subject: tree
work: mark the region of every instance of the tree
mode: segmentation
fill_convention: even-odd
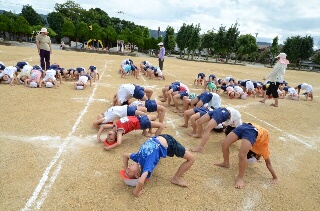
[[[238,56],[239,54],[242,58],[243,55],[248,55],[253,53],[257,51],[258,49],[258,47],[256,43],[256,38],[253,36],[249,34],[245,34],[247,35],[240,35],[240,36],[237,40],[236,46],[235,49]],[[236,64],[236,61],[235,62]]]
[[[218,56],[226,53],[227,49],[226,48],[226,41],[227,43],[226,34],[226,27],[221,25],[215,37],[214,42],[214,47],[215,51],[218,55]]]
[[[201,27],[200,29],[200,24],[193,26],[193,24],[191,24],[189,34],[190,32],[190,36],[187,37],[189,37],[187,46],[188,52],[188,58],[189,60],[190,51],[192,51],[192,58],[190,59],[193,59],[195,51],[195,50],[199,48],[201,39],[200,37],[200,33]]]
[[[75,32],[76,30],[74,25],[72,21],[65,19],[64,22],[63,27],[62,36],[71,37],[69,38],[75,37]]]
[[[167,50],[169,55],[170,55],[172,50],[174,50],[175,45],[175,41],[174,28],[169,26],[166,29],[166,33],[164,39],[164,46],[166,50]]]
[[[13,25],[13,20],[11,19],[4,13],[5,14],[1,14],[0,17],[0,32],[2,32],[2,35],[4,39],[5,37],[5,33],[8,32],[9,32]]]
[[[23,39],[22,38],[22,36],[26,36],[24,35],[30,36],[32,32],[32,29],[27,20],[22,16],[18,16],[18,18],[14,21],[13,26],[13,32],[17,34],[18,34],[19,40]]]
[[[108,42],[108,46],[109,48],[113,46],[111,45],[109,44],[111,43],[116,42],[118,34],[117,36],[117,34],[115,30],[112,26],[108,26],[106,29],[106,38]]]
[[[207,52],[206,60],[208,60],[208,58],[211,53],[213,48],[214,48],[214,44],[215,34],[213,31],[209,31],[201,37],[201,48],[203,49],[207,49],[208,54]]]
[[[131,49],[132,51],[134,50],[133,45],[135,45],[140,49],[144,48],[143,47],[144,42],[143,41],[143,31],[140,27],[136,27],[132,33],[132,42],[133,44]]]
[[[231,25],[231,27],[227,30],[226,35],[226,39],[224,43],[226,44],[226,64],[228,61],[228,57],[229,59],[230,54],[234,52],[237,41],[238,38],[240,33],[238,29],[238,24],[236,21],[236,23]]]
[[[76,42],[80,40],[80,42],[84,42],[84,41],[89,39],[89,33],[90,31],[87,24],[84,22],[82,21],[78,23],[75,28],[75,32]],[[76,44],[77,46],[77,43]]]
[[[45,22],[41,17],[32,7],[33,6],[27,5],[23,5],[23,7],[20,15],[21,15],[28,21],[31,26],[40,25],[45,25]]]
[[[302,60],[304,60],[308,59],[312,56],[313,50],[313,39],[311,36],[307,35],[305,37],[295,36],[286,39],[283,46],[282,51],[286,53],[289,60],[291,64],[295,64],[295,67],[299,65],[299,69],[301,68],[300,64]]]
[[[176,41],[178,47],[180,51],[180,57],[182,57],[182,51],[185,55],[185,49],[187,45],[187,37],[186,33],[187,27],[185,23],[183,23],[183,24],[180,28],[177,34]]]
[[[271,58],[270,60],[270,64],[272,67],[274,63],[274,59],[279,52],[278,37],[278,36],[274,38],[272,44],[271,49],[270,47]]]
[[[320,51],[316,52],[312,57],[312,62],[319,65],[320,63]]]
[[[56,32],[58,36],[58,38],[61,38],[62,36],[64,20],[64,18],[62,14],[58,12],[53,12],[48,14],[47,20],[50,28]]]
[[[69,0],[64,3],[65,4],[60,4],[56,3],[54,8],[57,12],[61,13],[64,17],[70,20],[75,23],[77,23],[78,21],[82,21],[79,18],[82,13],[84,13],[85,10],[78,4],[75,2],[71,0]]]

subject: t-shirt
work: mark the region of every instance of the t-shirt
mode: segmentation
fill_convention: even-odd
[[[56,80],[55,76],[56,74],[56,70],[52,69],[49,69],[48,71],[47,69],[44,80],[45,81],[49,79]]]
[[[51,40],[49,36],[40,34],[36,36],[36,40],[38,44],[39,42],[40,46],[40,49],[47,50],[45,51],[49,51],[51,50],[49,44],[51,44]]]
[[[40,82],[41,75],[42,75],[41,71],[37,70],[38,69],[33,69],[31,72],[31,82]]]
[[[101,123],[106,123],[114,121],[117,118],[122,118],[127,116],[127,105],[122,105],[124,106],[114,106],[108,109],[104,114],[104,121]]]
[[[249,80],[250,81],[246,81],[246,89],[249,90],[249,89],[254,90],[254,86],[253,82]]]
[[[211,108],[211,107],[215,109],[221,107],[221,100],[220,96],[216,93],[211,92],[212,96],[212,97],[208,104],[208,107]]]
[[[269,158],[270,154],[269,147],[268,149],[269,138],[269,134],[267,130],[263,128],[258,125],[252,124],[258,130],[258,134],[256,140],[256,141],[253,145],[251,150],[255,153],[262,156],[265,160]]]
[[[152,172],[159,162],[160,158],[166,158],[167,154],[167,148],[164,147],[156,138],[157,137],[152,137],[142,144],[138,152],[136,153],[132,153],[130,157],[132,160],[140,164],[142,168],[142,175],[144,172],[148,172],[148,174],[147,178],[150,178]]]
[[[17,68],[13,66],[10,66],[6,67],[0,74],[1,79],[4,75],[8,75],[10,77],[8,78],[13,78],[15,73],[17,72]]]
[[[23,76],[28,76],[26,77],[30,78],[30,74],[33,67],[29,65],[25,65],[20,73],[17,77],[20,81],[21,76],[22,77]]]
[[[127,116],[122,118],[117,121],[116,120],[115,126],[116,124],[116,129],[117,131],[121,130],[125,131],[122,133],[125,134],[130,132],[134,130],[139,130],[140,128],[140,124],[139,119],[135,116]]]
[[[229,119],[224,123],[227,125],[234,125],[232,126],[237,127],[241,125],[242,123],[241,115],[239,111],[231,107],[226,107],[226,108],[230,113],[230,117],[231,115],[230,119]]]

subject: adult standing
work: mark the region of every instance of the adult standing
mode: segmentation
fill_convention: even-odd
[[[46,28],[42,28],[40,32],[36,37],[36,41],[38,52],[40,56],[40,61],[41,67],[43,70],[47,70],[50,66],[50,54],[52,53],[51,40],[49,36],[48,35],[47,36],[48,32]]]
[[[286,58],[286,54],[284,53],[280,53],[277,57],[278,60],[273,69],[272,72],[267,75],[263,80],[267,80],[268,79],[270,80],[270,84],[266,92],[264,99],[260,100],[261,103],[265,103],[266,100],[271,94],[274,99],[276,101],[269,106],[279,107],[278,106],[278,100],[279,96],[277,91],[279,87],[280,83],[283,83],[283,76],[285,73],[285,71],[289,62]]]
[[[161,71],[163,70],[163,66],[165,53],[165,49],[162,42],[158,43],[158,45],[160,49],[160,51],[158,55],[159,65],[159,67]]]

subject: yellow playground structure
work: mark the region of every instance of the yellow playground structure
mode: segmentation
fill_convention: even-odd
[[[91,39],[89,41],[88,39],[86,46],[87,44],[87,48],[89,48],[89,44],[92,42],[98,41],[100,44],[102,49],[103,47],[103,45],[101,40]]]

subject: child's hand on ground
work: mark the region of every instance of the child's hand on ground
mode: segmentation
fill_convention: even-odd
[[[271,184],[278,184],[279,180],[276,178],[272,178],[270,181]]]

